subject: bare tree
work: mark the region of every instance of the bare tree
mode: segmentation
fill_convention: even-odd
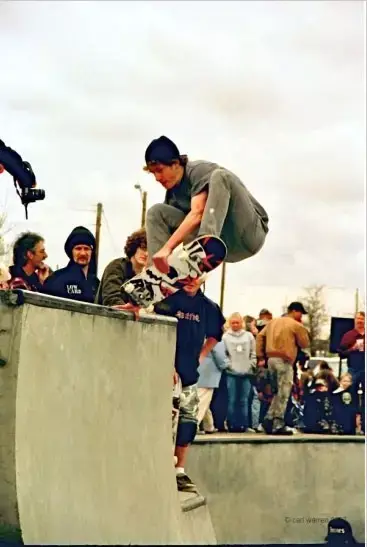
[[[324,286],[313,285],[303,289],[305,290],[306,296],[300,298],[308,313],[305,322],[305,326],[308,328],[310,337],[310,350],[311,356],[315,356],[318,349],[320,349],[320,344],[323,325],[327,322],[328,318],[324,301]]]
[[[9,260],[10,251],[9,247],[6,243],[4,238],[5,234],[9,231],[6,227],[6,214],[0,214],[0,261],[8,262],[7,261]]]

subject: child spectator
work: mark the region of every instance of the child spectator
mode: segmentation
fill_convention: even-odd
[[[348,373],[344,373],[340,379],[340,386],[332,393],[333,416],[335,427],[335,432],[339,434],[354,435],[356,432],[357,402],[352,384],[352,376]]]
[[[333,413],[332,401],[328,381],[324,378],[320,377],[315,379],[314,386],[305,401],[304,414],[305,433],[332,433]]]

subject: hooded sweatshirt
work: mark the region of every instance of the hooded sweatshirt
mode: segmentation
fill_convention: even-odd
[[[79,226],[74,229],[67,238],[64,248],[66,253],[70,260],[66,267],[56,271],[46,280],[43,286],[43,293],[55,296],[84,302],[93,303],[95,299],[99,284],[96,274],[95,239],[91,232],[86,228]],[[86,278],[83,271],[83,267],[75,263],[72,257],[72,251],[75,246],[81,244],[92,246],[92,255]]]
[[[249,331],[242,330],[235,332],[230,329],[222,336],[226,347],[228,366],[227,373],[241,376],[250,374],[254,374],[256,366],[256,344],[254,336]]]

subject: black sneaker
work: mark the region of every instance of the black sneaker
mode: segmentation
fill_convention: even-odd
[[[176,475],[177,487],[178,491],[185,492],[193,492],[197,493],[197,488],[196,486],[186,474],[178,474]]]
[[[287,426],[282,427],[278,428],[272,430],[272,435],[293,435],[294,433],[293,429]]]

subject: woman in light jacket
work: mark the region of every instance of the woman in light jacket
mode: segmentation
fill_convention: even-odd
[[[228,365],[226,358],[225,346],[223,341],[219,341],[216,345],[200,365],[198,369],[199,374],[198,387],[199,404],[198,421],[198,426],[203,420],[203,424],[205,433],[212,433],[217,431],[214,427],[213,417],[211,416],[210,406],[214,391],[219,385],[221,379],[222,373]]]
[[[251,379],[256,371],[256,346],[255,339],[252,333],[246,331],[242,316],[238,313],[233,313],[228,320],[229,328],[223,337],[226,352],[228,399],[228,408],[227,423],[229,432],[244,432],[249,431],[249,400],[252,388],[252,384]]]

